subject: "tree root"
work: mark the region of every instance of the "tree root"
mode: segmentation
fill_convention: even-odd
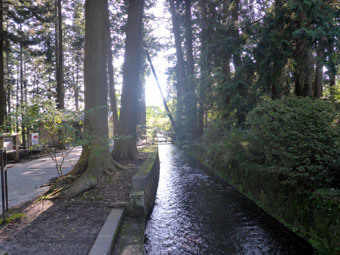
[[[109,152],[101,154],[88,152],[87,164],[86,171],[82,170],[82,174],[71,184],[63,190],[60,194],[61,197],[66,198],[70,198],[75,196],[94,187],[98,182],[104,173],[109,172],[113,173],[116,168],[112,161],[111,154],[110,156]]]
[[[97,177],[93,176],[92,176],[88,173],[84,173],[83,175],[70,185],[67,189],[63,190],[60,194],[61,197],[66,198],[71,198],[77,195],[94,187],[98,183],[98,179],[102,176],[101,175]]]
[[[112,158],[112,162],[113,166],[119,169],[124,170],[128,170],[128,168],[122,165],[113,159]]]

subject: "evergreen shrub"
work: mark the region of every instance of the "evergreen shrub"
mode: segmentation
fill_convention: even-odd
[[[312,191],[322,188],[339,188],[340,154],[340,143],[339,114],[335,104],[325,100],[306,98],[289,97],[284,99],[267,102],[251,111],[248,116],[247,122],[249,126],[249,133],[247,137],[248,143],[247,149],[248,153],[248,157],[252,163],[262,167],[267,170],[276,172],[281,175],[282,183],[304,190]]]

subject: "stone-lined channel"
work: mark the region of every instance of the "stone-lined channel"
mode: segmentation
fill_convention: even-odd
[[[178,254],[182,255],[191,254],[203,255],[242,254],[313,254],[311,246],[293,233],[284,227],[249,200],[230,186],[223,182],[197,163],[185,156],[183,152],[172,145],[159,145],[160,167],[160,177],[155,206],[147,222],[145,236],[144,254],[155,255],[169,254],[174,255]]]

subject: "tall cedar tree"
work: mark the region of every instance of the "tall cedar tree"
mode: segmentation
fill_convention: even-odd
[[[61,0],[57,0],[56,3],[56,22],[55,26],[56,50],[56,67],[57,95],[57,107],[60,109],[64,109],[64,69],[64,63],[63,42],[63,38],[62,17],[62,9]]]
[[[95,186],[101,176],[104,172],[114,170],[111,157],[109,152],[108,139],[107,100],[107,73],[106,69],[108,40],[107,41],[108,24],[107,11],[108,5],[107,0],[86,0],[85,7],[85,65],[84,69],[85,87],[85,109],[84,136],[88,138],[88,145],[83,147],[83,151],[77,164],[70,174],[80,176],[62,195],[66,197],[71,197],[76,195]]]
[[[193,48],[193,40],[192,25],[191,4],[191,0],[185,0],[185,39],[186,37],[185,43],[186,47],[187,71],[187,78],[186,76],[187,84],[187,90],[184,98],[185,102],[187,124],[186,122],[187,129],[186,132],[191,134],[193,138],[197,136],[197,100],[195,92],[195,87],[196,89],[195,82],[196,84],[195,77],[194,67]]]
[[[138,92],[140,65],[142,45],[142,22],[143,16],[144,0],[129,0],[127,30],[125,46],[125,56],[123,70],[123,88],[121,100],[121,107],[118,131],[119,135],[125,136],[124,139],[117,140],[115,143],[114,149],[112,153],[113,157],[117,159],[136,159],[138,155],[137,147],[136,143],[137,139],[136,134],[137,118],[138,96]]]
[[[108,34],[107,32],[108,40],[108,48],[107,63],[109,82],[109,89],[110,105],[113,116],[112,120],[113,122],[113,133],[114,135],[118,135],[118,119],[117,102],[115,92],[115,86],[113,70],[113,57],[112,46],[111,31],[110,26],[110,22],[108,19]],[[109,17],[109,15],[106,16]]]
[[[0,0],[0,128],[1,126],[2,128],[5,123],[6,107],[5,85],[4,72],[4,58],[3,53],[4,49],[3,44],[4,40],[3,23],[3,2],[4,1]]]
[[[181,45],[181,42],[180,27],[178,22],[179,20],[176,13],[174,0],[169,0],[171,17],[172,17],[172,24],[176,50],[176,66],[177,70],[176,75],[176,80],[177,104],[176,121],[178,125],[178,129],[181,130],[182,113],[183,103],[183,95],[186,87],[185,80],[186,75],[185,72],[185,68],[184,64],[183,53]]]

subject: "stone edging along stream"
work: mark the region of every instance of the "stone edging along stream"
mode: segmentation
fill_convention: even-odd
[[[139,170],[131,179],[132,189],[129,196],[129,204],[123,209],[114,209],[108,217],[89,254],[90,255],[105,254],[110,255],[113,249],[113,254],[121,254],[124,250],[124,254],[128,254],[132,255],[143,254],[144,239],[145,219],[152,211],[155,201],[159,178],[159,172],[160,166],[158,152],[158,147],[154,146],[147,149],[150,153]],[[124,224],[124,214],[128,217],[134,217],[134,227],[129,223]],[[131,228],[137,228],[143,231],[136,231],[132,229],[134,236],[130,236],[131,232]],[[118,244],[114,247],[116,239]]]
[[[132,190],[129,197],[129,202],[131,210],[130,214],[136,217],[145,219],[151,212],[153,208],[155,201],[158,184],[159,178],[159,172],[160,166],[158,152],[158,147],[152,147],[152,151],[141,167],[135,175],[133,176],[131,181],[132,185]]]

